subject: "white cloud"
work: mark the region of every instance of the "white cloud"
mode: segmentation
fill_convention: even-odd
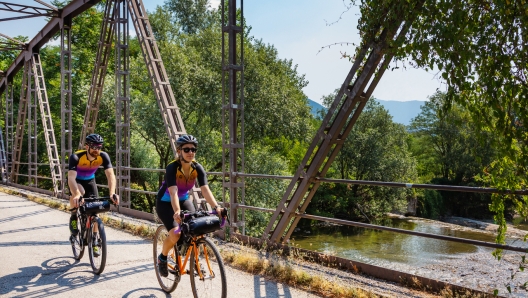
[[[210,0],[209,3],[212,9],[217,9],[219,6],[221,2],[221,0]]]

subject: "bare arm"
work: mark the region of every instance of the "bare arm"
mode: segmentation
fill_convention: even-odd
[[[109,190],[109,195],[111,196],[115,194],[116,184],[116,178],[114,173],[113,168],[109,168],[105,170],[105,174],[107,178]]]
[[[116,178],[114,173],[113,168],[109,168],[105,170],[105,174],[107,178],[109,190],[109,195],[112,199],[117,206],[119,203],[119,196],[117,196],[115,192],[116,190]],[[116,198],[114,200],[114,194]]]
[[[208,185],[205,185],[200,187],[202,194],[211,207],[214,209],[218,204],[213,195]],[[220,213],[218,214],[220,214],[223,208],[219,208],[217,211]]]
[[[70,190],[71,196],[72,197],[77,198],[81,196],[82,196],[82,194],[78,187],[76,180],[77,172],[73,170],[69,170],[68,173],[68,185]]]
[[[179,199],[177,194],[177,190],[178,190],[177,186],[172,186],[168,188],[168,190],[170,195],[171,203],[174,213],[175,211],[174,218],[178,223],[181,223],[180,215],[181,209],[179,202]]]

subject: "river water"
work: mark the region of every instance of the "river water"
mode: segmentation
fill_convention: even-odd
[[[492,249],[479,247],[474,245],[396,233],[348,226],[340,226],[336,225],[311,227],[307,225],[300,225],[300,229],[292,234],[291,244],[298,247],[320,252],[374,265],[390,267],[396,269],[408,266],[415,267],[421,267],[431,264],[441,262],[446,259],[452,259],[458,255],[482,252],[491,252]],[[432,234],[451,236],[461,238],[491,242],[495,242],[495,237],[491,234],[475,231],[455,229],[437,224],[433,221],[422,220],[415,218],[389,219],[384,225],[390,227]],[[509,240],[508,244],[516,246],[526,246],[522,241],[514,240]]]

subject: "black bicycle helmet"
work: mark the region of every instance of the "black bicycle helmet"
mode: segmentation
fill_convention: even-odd
[[[196,146],[198,145],[198,141],[197,140],[194,136],[190,135],[181,135],[177,140],[177,147],[180,148],[184,145],[187,144],[193,144]]]
[[[104,142],[103,138],[98,134],[94,134],[96,133],[92,134],[91,134],[86,137],[86,143],[91,144],[103,144]]]

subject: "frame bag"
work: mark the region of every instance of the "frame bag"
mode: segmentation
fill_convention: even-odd
[[[182,231],[186,234],[193,236],[197,236],[213,232],[221,229],[220,224],[220,219],[215,215],[207,215],[209,216],[195,217],[192,218],[182,225]]]
[[[83,205],[80,207],[81,213],[90,214],[94,214],[99,213],[106,212],[110,210],[110,205],[109,201],[97,201],[93,202],[88,202]]]

